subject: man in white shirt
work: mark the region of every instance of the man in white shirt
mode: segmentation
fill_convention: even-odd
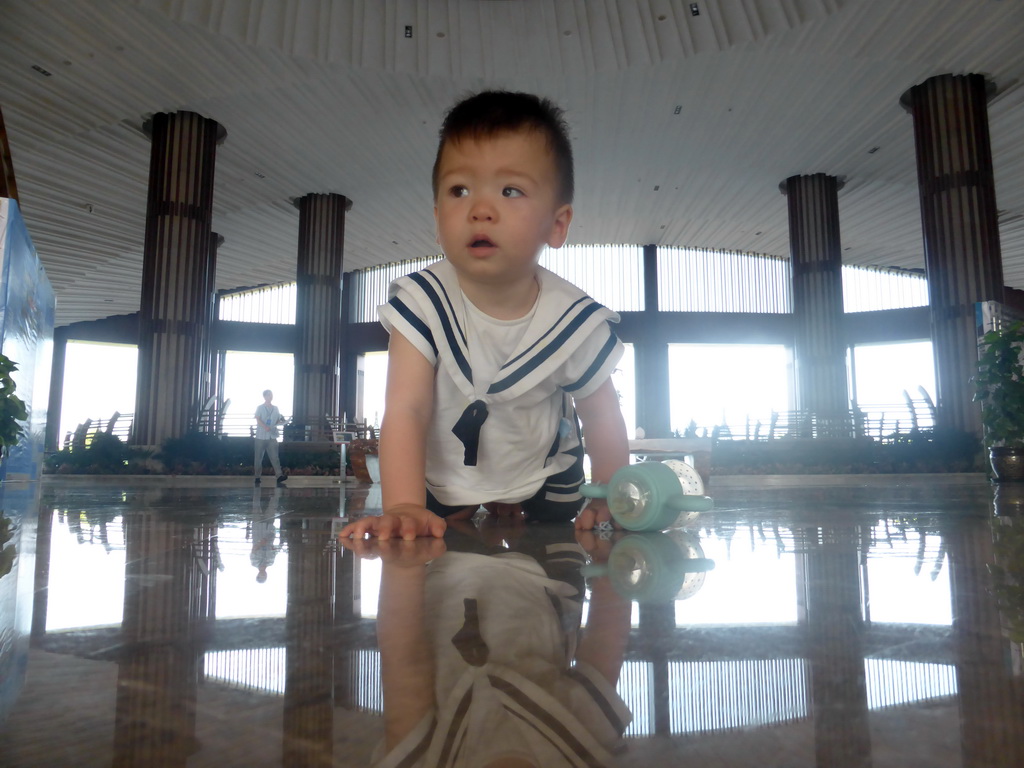
[[[278,408],[272,404],[273,392],[268,389],[263,392],[264,402],[256,410],[255,417],[257,424],[254,436],[255,449],[254,462],[254,485],[260,485],[263,468],[263,460],[265,453],[269,458],[276,476],[278,485],[283,485],[287,479],[281,468],[278,450],[278,425],[285,421]]]

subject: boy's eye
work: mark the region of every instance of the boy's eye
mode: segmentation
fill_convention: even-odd
[[[517,188],[511,187],[505,187],[502,191],[502,195],[507,198],[514,198],[523,196],[523,192]]]
[[[469,192],[468,188],[462,185],[455,185],[450,188],[449,192],[450,196],[457,198],[466,197]]]

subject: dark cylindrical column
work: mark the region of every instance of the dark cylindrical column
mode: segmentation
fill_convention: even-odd
[[[44,446],[46,451],[56,451],[62,448],[63,436],[59,434],[61,417],[68,334],[67,326],[54,329],[53,351]]]
[[[779,188],[787,195],[795,327],[794,348],[796,368],[796,404],[817,426],[818,434],[849,435],[849,401],[846,365],[846,349],[842,331],[843,315],[842,271],[838,200],[838,191],[843,184],[835,176],[818,174],[788,177]]]
[[[937,386],[937,426],[981,434],[980,414],[970,383],[977,362],[976,302],[986,300],[1003,301],[1003,277],[987,111],[988,86],[982,75],[943,75],[929,79],[904,93],[900,101],[913,116],[925,258],[928,281]]]
[[[210,269],[212,207],[216,146],[227,134],[217,122],[190,112],[156,114],[147,125],[152,138],[149,190],[143,268],[136,405],[132,439],[134,444],[157,447],[167,438],[180,436],[193,427],[199,404],[203,333],[209,309],[206,291]]]
[[[217,315],[216,274],[217,251],[224,241],[224,237],[215,232],[210,235],[209,251],[205,281],[201,292],[205,298],[200,354],[199,409],[200,429],[204,431],[216,432],[215,416],[217,409],[212,408],[204,414],[203,410],[212,397],[217,395],[216,351],[213,346],[213,328]]]
[[[353,353],[349,337],[352,327],[350,320],[350,311],[354,289],[356,281],[343,276],[342,299],[342,312],[341,393],[340,406],[343,415],[347,414],[351,418],[362,416],[361,411],[362,400],[361,383],[361,376],[359,375],[360,355]]]
[[[340,360],[342,335],[341,313],[345,215],[352,205],[350,199],[338,194],[309,194],[296,201],[300,213],[297,273],[296,320],[299,343],[295,359],[295,378],[293,411],[295,424],[319,429],[324,426],[325,416],[335,418],[340,417]]]
[[[645,438],[666,438],[672,436],[670,401],[670,375],[667,343],[658,332],[649,332],[634,341],[634,357],[636,393],[636,422],[638,430],[642,428]],[[657,315],[659,307],[658,298],[658,275],[657,246],[645,245],[643,249],[644,291],[644,311],[648,329],[658,328]]]

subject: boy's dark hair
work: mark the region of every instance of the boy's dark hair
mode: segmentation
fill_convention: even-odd
[[[466,138],[477,139],[525,129],[537,130],[544,135],[554,156],[559,185],[558,193],[561,204],[571,203],[574,195],[574,174],[572,150],[568,134],[568,128],[561,109],[548,99],[525,93],[502,91],[484,91],[463,99],[447,112],[439,132],[439,142],[432,173],[432,183],[435,201],[438,193],[438,171],[442,152],[446,144]]]

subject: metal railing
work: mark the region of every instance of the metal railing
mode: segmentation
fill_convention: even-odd
[[[883,443],[896,442],[907,437],[928,434],[935,427],[935,408],[930,398],[912,399],[908,397],[904,404],[872,405],[863,409],[854,409],[838,415],[824,416],[803,411],[788,411],[774,412],[765,420],[749,417],[739,424],[698,425],[692,422],[682,436],[710,437],[720,440],[768,441],[793,438],[870,438]]]

